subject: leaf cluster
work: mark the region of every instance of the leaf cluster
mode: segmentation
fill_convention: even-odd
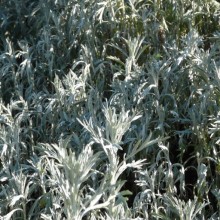
[[[170,0],[145,1],[141,0],[16,0],[2,0],[0,7],[0,190],[0,218],[8,220],[27,219],[109,220],[172,219],[188,220],[193,219],[217,219],[220,213],[220,161],[219,157],[220,131],[220,65],[219,26],[220,2],[213,0],[180,0],[176,1]]]

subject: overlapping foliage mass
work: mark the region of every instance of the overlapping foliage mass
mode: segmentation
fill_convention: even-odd
[[[151,0],[2,0],[0,4],[0,157],[0,219],[55,219],[79,220],[84,219],[113,219],[179,219],[183,220],[202,219],[217,219],[220,213],[220,148],[220,2],[213,0]]]

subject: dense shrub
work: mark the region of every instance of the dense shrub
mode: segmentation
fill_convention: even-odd
[[[155,1],[125,0],[37,0],[2,0],[0,6],[0,155],[0,215],[2,219],[67,219],[71,220],[94,219],[179,219],[183,220],[198,219],[217,219],[220,213],[220,161],[219,157],[220,131],[220,31],[220,2],[213,0],[194,1],[184,0],[161,0]]]

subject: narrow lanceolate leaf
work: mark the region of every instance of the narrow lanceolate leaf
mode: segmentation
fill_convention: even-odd
[[[14,209],[7,214],[8,215],[3,216],[3,219],[6,220],[11,220],[14,213],[18,211],[23,211],[23,210],[19,208],[15,208],[17,209]]]
[[[10,204],[11,207],[13,207],[16,203],[17,202],[22,199],[24,199],[24,196],[22,195],[16,195],[18,196],[14,196],[11,201]]]

